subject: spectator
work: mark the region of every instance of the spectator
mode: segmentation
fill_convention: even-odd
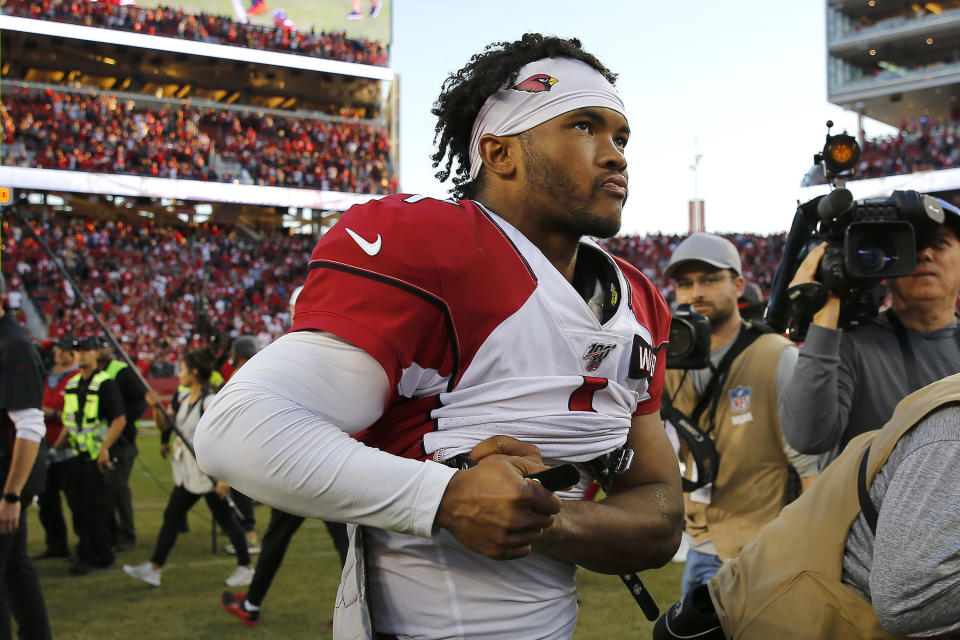
[[[227,586],[236,587],[249,584],[254,572],[243,532],[231,513],[226,498],[231,487],[223,482],[216,483],[200,470],[192,453],[184,443],[184,437],[192,448],[194,432],[201,416],[212,402],[215,390],[210,387],[209,381],[213,368],[212,355],[203,350],[188,352],[181,364],[179,382],[184,389],[178,392],[171,405],[178,433],[171,458],[175,485],[164,513],[163,521],[151,559],[139,565],[124,565],[124,571],[130,576],[153,586],[160,586],[162,572],[169,554],[176,542],[181,522],[188,511],[202,497],[216,520],[227,534],[237,550],[237,566],[226,580]],[[170,452],[169,442],[172,428],[161,413],[157,423],[163,431],[161,453],[165,458]],[[160,400],[151,392],[149,404],[157,404]]]
[[[43,399],[43,409],[46,425],[46,442],[50,449],[50,456],[44,492],[39,495],[37,501],[40,521],[45,531],[46,549],[34,558],[43,559],[54,557],[69,558],[69,550],[66,524],[63,513],[60,491],[66,491],[66,469],[65,462],[76,455],[70,447],[54,448],[64,428],[61,418],[64,400],[64,391],[68,381],[78,371],[77,356],[78,341],[71,334],[60,338],[54,346],[54,364],[48,373]],[[78,529],[76,515],[73,519],[74,531]]]

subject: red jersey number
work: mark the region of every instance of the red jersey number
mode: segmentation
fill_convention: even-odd
[[[596,392],[605,388],[608,384],[608,378],[584,376],[582,385],[572,392],[569,399],[568,405],[569,411],[577,411],[596,412],[592,405],[593,397]]]

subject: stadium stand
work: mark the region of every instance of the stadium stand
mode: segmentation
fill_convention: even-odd
[[[364,121],[322,120],[238,110],[193,107],[188,103],[147,105],[145,98],[123,99],[111,94],[72,93],[48,88],[41,90],[24,88],[5,94],[2,109],[3,165],[100,172],[380,194],[396,191],[397,179],[389,164],[390,142],[386,130]]]
[[[34,228],[47,243],[56,248],[68,270],[109,325],[149,371],[156,374],[170,368],[186,349],[200,346],[195,305],[201,297],[207,299],[211,326],[226,335],[255,334],[268,342],[290,327],[287,302],[293,289],[301,283],[315,238],[266,232],[259,240],[249,240],[234,230],[207,224],[169,228],[152,222],[100,221],[54,214],[44,223],[34,222]],[[93,321],[45,253],[32,241],[14,218],[3,219],[3,253],[1,263],[8,280],[29,297],[45,319],[51,339],[80,327],[94,327]],[[672,252],[684,236],[655,235],[623,236],[604,241],[609,250],[642,270],[670,298],[673,285],[661,275]],[[727,234],[743,255],[744,275],[767,293],[784,243],[784,235]]]
[[[919,122],[902,123],[899,132],[893,136],[865,141],[857,171],[857,178],[867,178],[912,173],[920,171],[948,169],[960,166],[960,148],[957,144],[957,138],[960,131],[960,123],[955,121],[935,123],[926,118],[921,118]]]
[[[5,0],[2,13],[19,17],[47,20],[154,35],[202,41],[220,44],[268,50],[355,63],[383,66],[388,64],[387,45],[365,39],[348,37],[345,33],[295,30],[282,26],[271,28],[237,22],[229,17],[202,13],[190,13],[181,8],[168,7],[148,8],[130,5],[122,6],[106,2],[85,2],[74,0],[44,0],[37,2],[26,0]]]
[[[229,337],[244,334],[255,334],[267,343],[289,327],[288,299],[293,289],[301,283],[315,239],[302,235],[265,234],[258,240],[248,240],[234,231],[208,224],[179,228],[159,226],[149,222],[95,221],[72,216],[54,215],[42,223],[32,223],[42,239],[58,253],[65,267],[103,318],[145,370],[158,377],[173,375],[173,367],[185,350],[206,344],[197,323],[196,303],[205,299],[210,325]],[[15,218],[4,217],[2,269],[34,303],[46,321],[51,339],[82,328],[96,332],[95,322],[42,249],[19,226]]]

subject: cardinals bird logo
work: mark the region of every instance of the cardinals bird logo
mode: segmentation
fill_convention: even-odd
[[[526,79],[512,87],[512,89],[530,92],[536,92],[549,91],[554,84],[559,81],[547,74],[536,74]]]

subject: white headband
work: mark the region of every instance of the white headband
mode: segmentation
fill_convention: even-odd
[[[470,178],[476,178],[482,165],[479,150],[479,140],[485,135],[507,136],[522,133],[566,112],[583,107],[607,107],[625,116],[624,105],[613,86],[590,65],[572,58],[545,58],[527,64],[519,70],[516,82],[489,96],[481,107],[473,125],[469,150]]]

